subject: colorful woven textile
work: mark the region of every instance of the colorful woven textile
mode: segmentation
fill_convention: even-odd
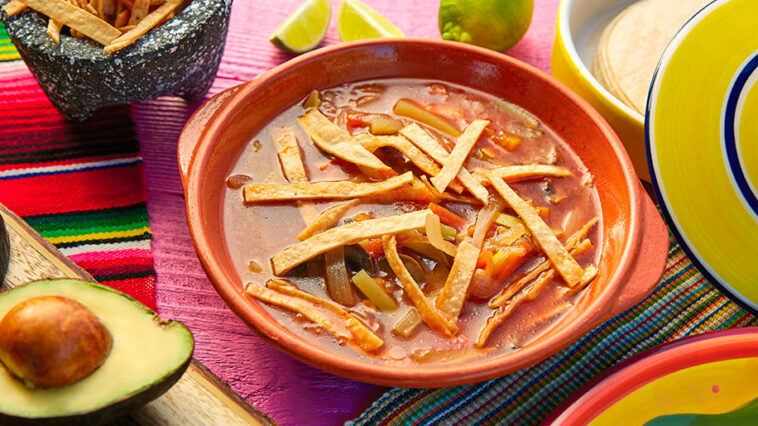
[[[723,295],[702,276],[686,256],[678,243],[671,237],[665,273],[659,285],[651,295],[636,306],[602,324],[576,342],[543,362],[500,378],[471,385],[438,389],[394,389],[380,398],[359,418],[354,421],[354,425],[397,424],[537,424],[580,386],[621,360],[659,344],[712,330],[758,325],[758,319],[742,309]]]
[[[4,26],[0,23],[0,61],[8,61],[13,60],[21,58],[9,38],[6,31]]]
[[[155,310],[154,284],[155,275],[150,247],[150,232],[147,219],[146,198],[139,147],[128,107],[109,108],[98,112],[92,119],[83,123],[67,123],[50,103],[22,61],[0,62],[0,202],[20,216],[71,259],[103,283],[130,294]],[[17,58],[3,28],[0,32],[0,60]]]

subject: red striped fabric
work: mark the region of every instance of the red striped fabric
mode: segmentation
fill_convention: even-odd
[[[147,215],[142,163],[129,107],[106,108],[84,123],[68,123],[50,103],[23,62],[0,62],[0,197],[0,202],[25,219],[64,253],[103,283],[133,296],[155,310],[154,284],[155,278]]]

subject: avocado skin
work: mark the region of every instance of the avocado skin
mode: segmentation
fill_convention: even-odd
[[[162,395],[178,381],[191,363],[191,355],[181,366],[155,384],[151,385],[136,393],[117,401],[112,404],[93,411],[66,416],[39,418],[29,418],[14,416],[0,412],[0,425],[19,426],[26,426],[91,425],[100,425],[108,423],[133,411],[143,406]]]
[[[6,228],[3,218],[0,215],[0,284],[2,284],[9,265],[10,249],[9,237]]]
[[[57,425],[99,425],[109,423],[143,406],[162,395],[179,380],[192,362],[194,350],[194,339],[192,339],[192,347],[188,354],[187,358],[182,364],[159,380],[134,393],[123,397],[106,406],[94,410],[67,415],[46,417],[22,417],[0,412],[0,425],[46,426]],[[158,317],[157,313],[127,294],[99,284],[80,280],[75,280],[99,289],[117,294],[128,299],[143,309],[146,313]],[[161,326],[168,327],[180,327],[187,329],[183,324],[177,321],[162,321]],[[55,281],[72,281],[72,279],[48,279],[39,281],[44,281],[54,285]],[[18,288],[38,282],[34,281],[15,288]]]

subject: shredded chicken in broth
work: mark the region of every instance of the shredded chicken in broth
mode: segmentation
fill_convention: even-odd
[[[274,317],[295,332],[327,349],[382,363],[401,365],[434,365],[518,350],[554,324],[596,278],[601,247],[597,195],[588,172],[563,141],[529,112],[507,101],[458,85],[409,79],[392,79],[350,84],[312,93],[275,119],[254,138],[229,173],[224,208],[225,237],[251,303],[263,302]]]

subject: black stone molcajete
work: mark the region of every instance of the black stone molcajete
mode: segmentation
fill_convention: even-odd
[[[12,17],[0,12],[9,35],[30,70],[52,103],[67,118],[73,120],[85,120],[97,109],[104,106],[130,103],[170,94],[181,96],[191,103],[201,99],[210,87],[220,64],[227,32],[232,0],[187,0],[191,1],[177,16],[139,38],[135,43],[117,52],[103,53],[103,46],[93,41],[73,38],[62,32],[60,45],[55,43],[46,35],[47,18],[36,12],[28,10]],[[10,1],[0,0],[0,8]]]

